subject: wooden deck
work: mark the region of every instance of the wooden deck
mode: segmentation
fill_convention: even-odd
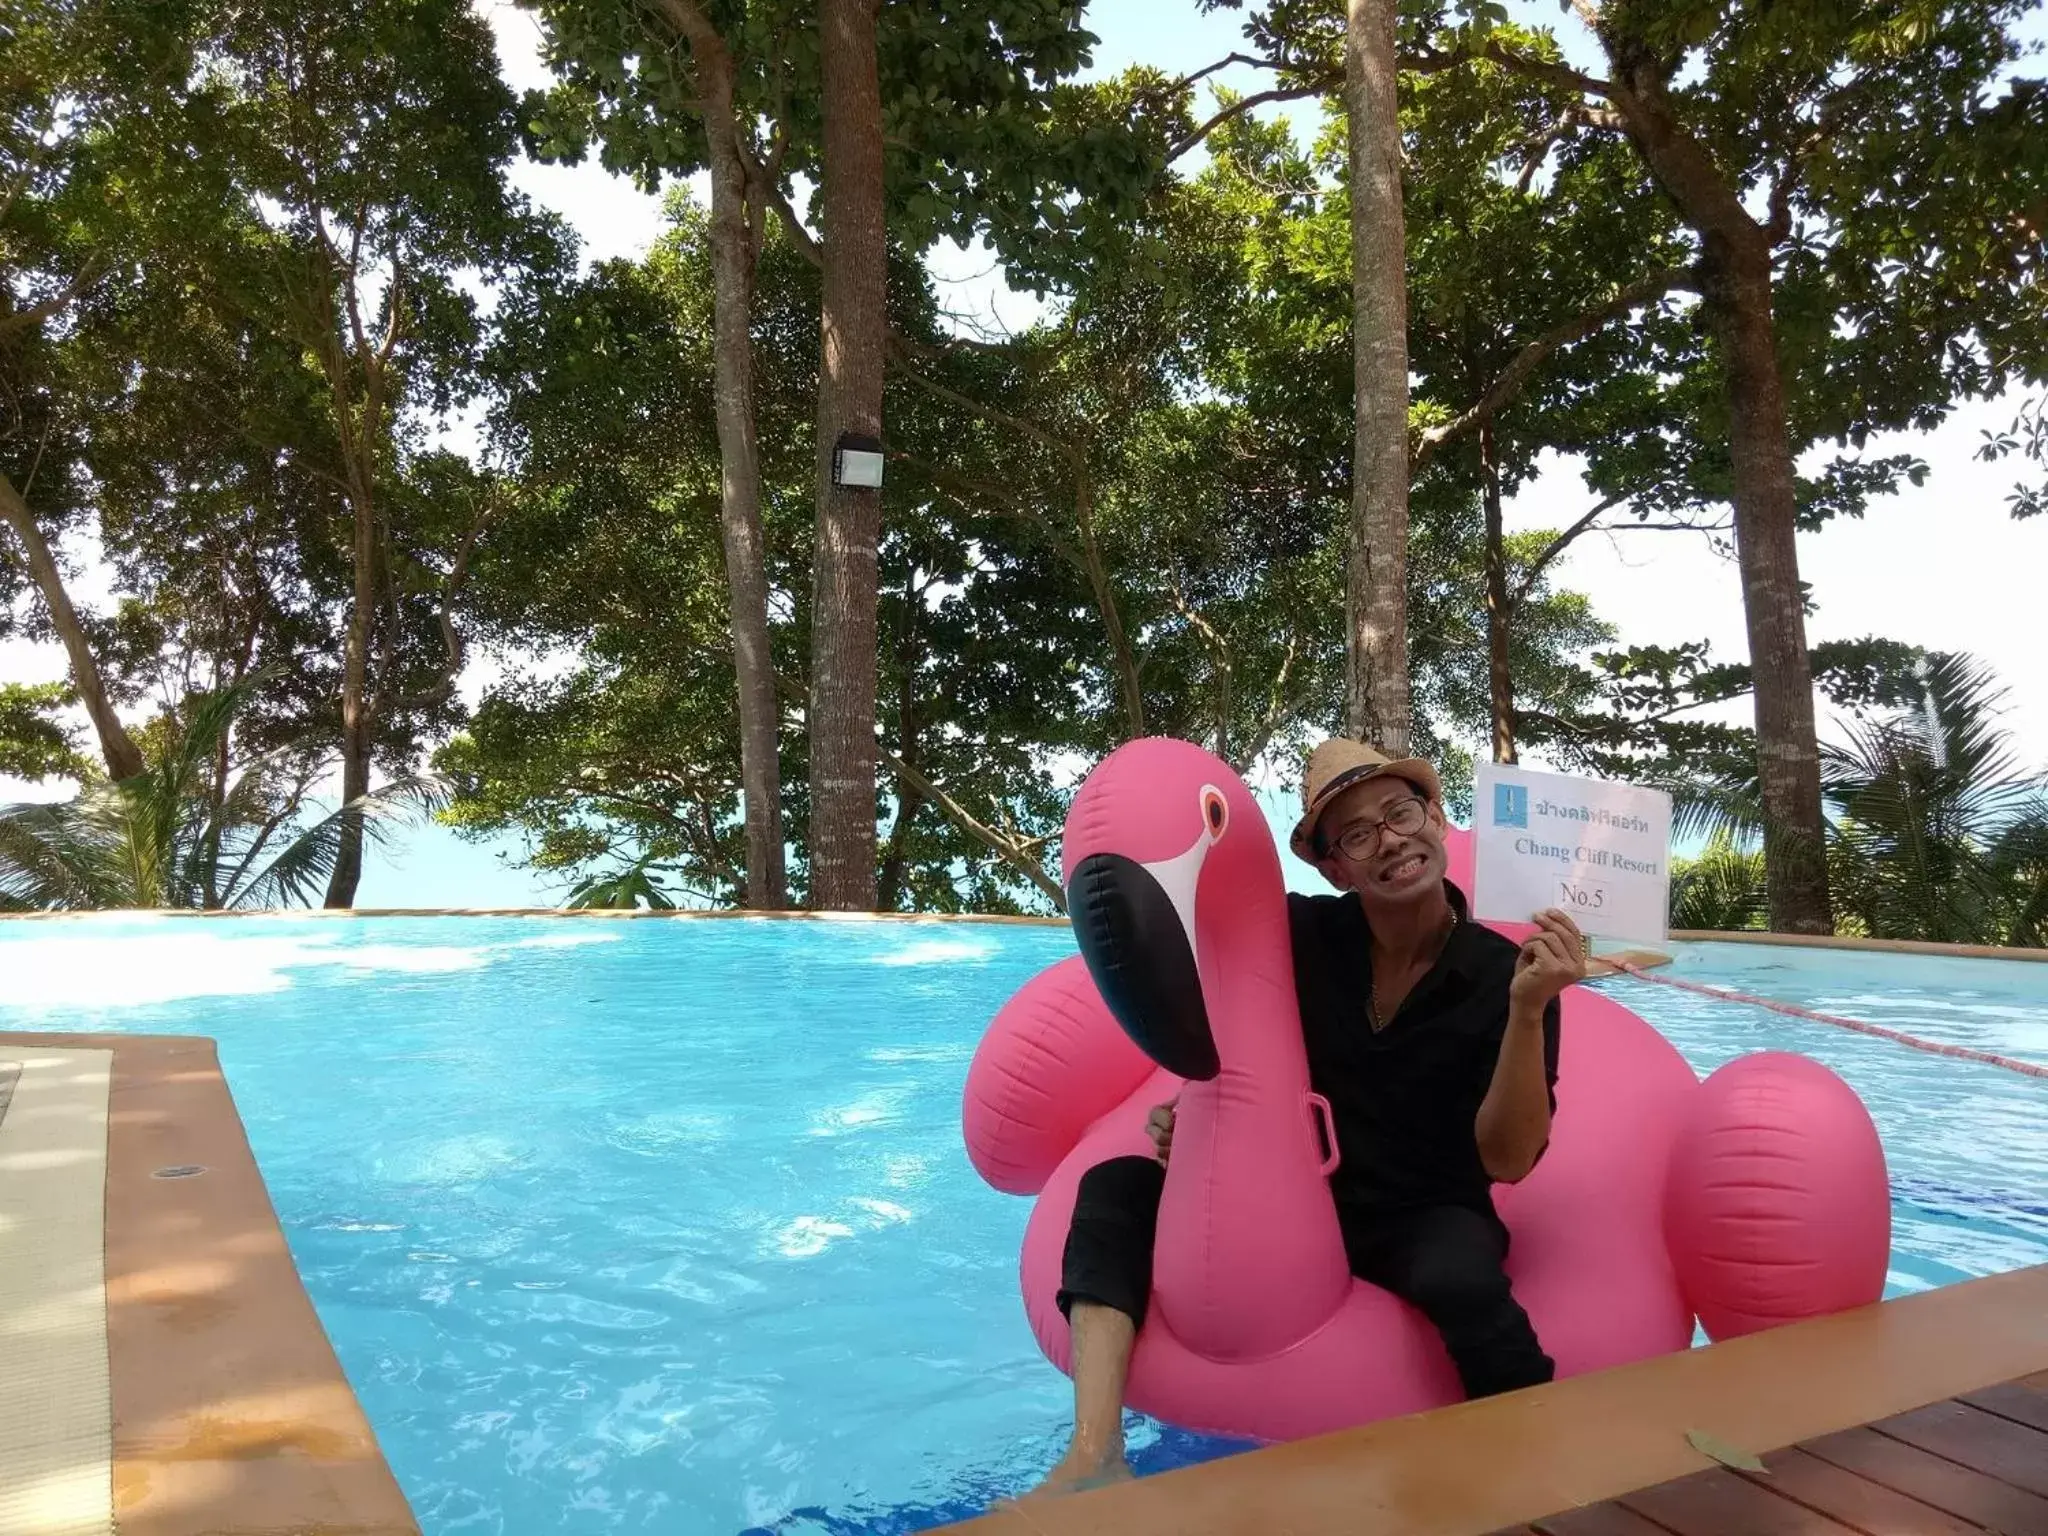
[[[1985,1536],[2048,1536],[2048,1372],[1766,1454],[1762,1471],[1718,1468],[1631,1493],[1618,1500],[1509,1527],[1495,1536]]]
[[[1715,1536],[2048,1536],[2048,1265],[1953,1286],[1525,1391],[1254,1452],[1071,1497],[1012,1504],[958,1529],[973,1536]],[[1763,1473],[1736,1471],[1721,1461],[1763,1461]]]

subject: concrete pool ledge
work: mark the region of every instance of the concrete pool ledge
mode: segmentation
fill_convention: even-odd
[[[1673,930],[1668,937],[1674,942],[1740,944],[1766,947],[1801,948],[1942,958],[1988,959],[2040,963],[2048,963],[2048,949],[2013,946],[1993,946],[1924,941],[1875,939],[1850,936],[1815,936],[1749,931]]]
[[[280,918],[307,919],[473,917],[556,918],[583,921],[743,921],[973,925],[1067,928],[1067,918],[1008,914],[936,913],[856,913],[743,909],[633,910],[536,907],[366,907],[340,909],[308,908],[247,910],[118,909],[118,915],[215,920]],[[1976,958],[2048,963],[2048,949],[1834,936],[1784,934],[1744,930],[1673,930],[1668,935],[1669,942],[1754,945],[1954,958]],[[90,920],[111,915],[98,909],[0,913],[0,924]]]
[[[120,1531],[120,1536],[265,1536],[314,1532],[368,1536],[417,1536],[418,1528],[301,1283],[221,1072],[213,1042],[204,1038],[0,1033],[0,1063],[54,1053],[105,1061],[102,1119],[94,1124],[89,1102],[68,1115],[73,1140],[102,1159],[61,1210],[32,1213],[22,1229],[31,1249],[60,1224],[92,1224],[105,1302],[92,1318],[98,1345],[106,1382],[96,1472],[90,1444],[73,1441],[70,1476],[81,1486],[96,1479],[107,1494],[100,1517],[60,1521],[47,1499],[35,1524],[0,1523],[24,1536]],[[0,1338],[22,1323],[27,1303],[0,1276]],[[34,1490],[0,1458],[0,1508]],[[30,1074],[23,1071],[0,1136],[16,1134]]]
[[[1946,1287],[1739,1339],[1518,1392],[1241,1455],[1094,1492],[1016,1505],[949,1530],[967,1536],[1503,1536],[1575,1510],[1592,1518],[1573,1531],[1665,1532],[1624,1513],[1602,1523],[1596,1505],[1718,1467],[1687,1438],[1697,1431],[1723,1446],[1758,1457],[2048,1370],[2048,1265]],[[1883,1536],[1909,1536],[1950,1526],[1903,1524],[1883,1527]],[[1772,1532],[1839,1530],[1818,1524],[1768,1526]]]

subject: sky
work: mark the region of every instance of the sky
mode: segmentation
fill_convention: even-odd
[[[2015,524],[2003,503],[2014,478],[2011,466],[1979,463],[1973,455],[1984,434],[2010,422],[2015,400],[1961,406],[1937,431],[1871,440],[1867,454],[1911,452],[1929,465],[1925,483],[1878,502],[1865,518],[1799,537],[1799,559],[1818,608],[1807,628],[1810,642],[1878,635],[1943,651],[1967,651],[1993,666],[2008,690],[2004,722],[2023,762],[2048,769],[2048,668],[2038,659],[2040,587],[2048,566],[2048,519]],[[1747,654],[1737,571],[1696,535],[1633,531],[1580,539],[1553,569],[1556,585],[1588,594],[1594,610],[1632,644],[1709,641],[1716,660],[1742,660]],[[552,905],[561,889],[511,865],[518,844],[478,847],[435,825],[371,856],[358,900],[363,906]],[[1167,71],[1191,73],[1242,46],[1239,11],[1199,12],[1193,0],[1095,0],[1086,23],[1100,37],[1092,69],[1109,74],[1141,61]],[[588,261],[642,254],[663,229],[659,202],[591,163],[569,168],[521,162],[512,179],[538,205],[558,213],[578,232]],[[949,310],[982,323],[1020,328],[1039,312],[1030,296],[1009,294],[988,251],[941,245],[928,260]],[[1573,462],[1552,460],[1506,509],[1509,530],[1562,527],[1592,504]],[[494,30],[505,78],[518,91],[546,83],[534,17],[501,0],[476,0]],[[61,650],[0,641],[0,681],[53,681],[65,674]],[[1509,6],[1516,20],[1557,27],[1567,58],[1595,63],[1590,36],[1556,5],[1519,0]],[[74,595],[84,605],[106,604],[112,595],[89,550],[73,549],[86,568]],[[1317,108],[1299,103],[1278,109],[1304,136],[1314,131]],[[1235,66],[1215,78],[1241,92],[1259,88],[1253,72]],[[36,789],[0,778],[0,800],[30,797]],[[485,675],[465,677],[465,695],[474,699]],[[2027,30],[2048,36],[2039,10]]]

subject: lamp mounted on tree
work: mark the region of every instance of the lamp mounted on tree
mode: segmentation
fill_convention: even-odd
[[[834,486],[849,488],[879,489],[883,482],[884,453],[881,442],[875,438],[852,434],[842,434],[838,439],[833,453],[832,476]]]

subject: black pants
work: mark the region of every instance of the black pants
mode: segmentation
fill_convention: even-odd
[[[1552,1380],[1555,1365],[1541,1348],[1526,1313],[1514,1299],[1503,1267],[1509,1243],[1505,1228],[1491,1211],[1449,1204],[1378,1218],[1354,1217],[1340,1221],[1353,1274],[1416,1306],[1436,1326],[1457,1368],[1468,1397],[1482,1397]],[[1075,1300],[1094,1302],[1123,1313],[1142,1326],[1151,1289],[1153,1244],[1165,1169],[1155,1160],[1136,1156],[1111,1159],[1088,1170],[1081,1179],[1065,1251],[1060,1306],[1064,1314]]]

